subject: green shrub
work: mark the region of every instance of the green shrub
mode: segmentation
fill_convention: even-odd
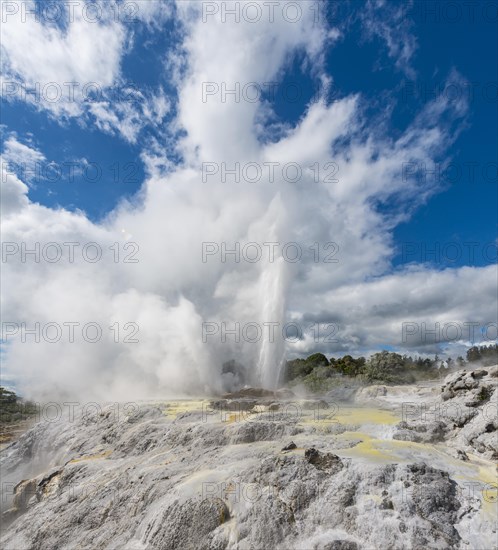
[[[24,419],[36,413],[36,405],[32,403],[21,401],[15,393],[0,386],[0,423],[9,423]]]
[[[480,390],[477,395],[477,399],[480,401],[488,401],[491,396],[493,392],[491,388],[487,386],[483,386]]]
[[[474,346],[467,350],[467,359],[469,363],[479,362],[484,366],[490,366],[498,364],[498,343],[497,345],[483,346]]]
[[[365,378],[369,381],[378,381],[388,383],[393,383],[403,381],[407,374],[407,367],[405,359],[400,355],[396,353],[387,351],[382,351],[371,356],[366,363],[363,372]]]

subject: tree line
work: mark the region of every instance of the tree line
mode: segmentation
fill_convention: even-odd
[[[385,350],[374,354],[368,358],[362,356],[355,358],[350,355],[346,355],[338,358],[332,357],[328,359],[323,353],[315,353],[304,359],[294,359],[286,362],[285,375],[285,382],[293,384],[301,382],[311,390],[322,389],[333,385],[332,380],[338,376],[345,376],[373,383],[412,383],[418,380],[436,378],[440,376],[441,367],[447,368],[462,368],[467,364],[474,364],[478,363],[484,366],[498,364],[498,344],[489,346],[474,346],[467,350],[466,360],[461,356],[454,360],[450,357],[443,361],[436,355],[434,359],[408,356]]]

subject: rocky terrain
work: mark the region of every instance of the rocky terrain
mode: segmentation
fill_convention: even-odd
[[[427,443],[443,442],[455,449],[457,456],[464,457],[466,452],[473,452],[494,461],[498,460],[498,366],[471,370],[461,370],[447,376],[442,385],[426,384],[418,387],[410,386],[371,386],[357,393],[355,401],[365,403],[396,407],[401,404],[403,420],[398,426],[398,430],[394,435],[394,439]]]
[[[403,387],[378,386],[347,393],[348,401],[339,401],[336,397],[298,399],[288,392],[266,392],[252,389],[211,400],[77,407],[54,421],[40,421],[1,453],[3,503],[1,544],[6,550],[43,549],[239,549],[353,550],[388,549],[458,549],[493,550],[497,538],[496,469],[492,461],[496,456],[496,432],[497,367],[451,374],[440,386]]]

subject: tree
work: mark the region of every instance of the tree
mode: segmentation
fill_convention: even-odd
[[[310,355],[306,360],[306,362],[313,365],[314,366],[329,366],[329,362],[325,355],[321,353],[317,353]]]
[[[336,369],[343,374],[350,376],[356,376],[361,373],[363,367],[366,361],[364,357],[360,357],[356,359],[350,355],[346,355],[335,362],[334,367]]]
[[[321,367],[329,367],[329,362],[325,355],[321,353],[316,353],[309,356],[305,359],[296,359],[286,362],[286,379],[289,381],[299,377],[303,377],[308,375],[315,369]]]
[[[378,380],[384,382],[394,382],[403,381],[406,377],[405,359],[397,353],[387,351],[383,351],[372,355],[366,363],[364,370],[364,374],[368,380]]]
[[[313,365],[307,363],[305,359],[298,358],[298,359],[291,360],[286,362],[286,379],[289,381],[299,377],[305,376],[310,373],[313,369]]]
[[[494,365],[498,363],[498,345],[494,345],[486,346],[474,346],[467,350],[467,359],[469,363],[476,362],[480,362],[484,366],[490,366]]]
[[[15,393],[0,386],[0,424],[3,424],[27,418],[27,416],[36,413],[36,408],[35,404],[21,400]]]
[[[473,346],[467,350],[466,357],[468,362],[475,362],[480,360],[481,358],[481,353],[479,347],[475,346]]]

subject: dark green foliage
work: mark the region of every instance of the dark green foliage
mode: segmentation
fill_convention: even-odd
[[[467,361],[471,362],[475,362],[480,360],[481,356],[480,350],[478,346],[473,346],[468,350],[466,355]]]
[[[371,356],[366,363],[363,372],[364,377],[369,381],[375,381],[387,383],[413,382],[416,379],[413,374],[416,364],[411,357],[403,356],[393,352],[386,351],[382,351]]]
[[[349,355],[338,358],[331,357],[329,361],[322,353],[316,353],[305,359],[300,358],[286,362],[285,381],[294,384],[302,383],[311,391],[325,391],[338,383],[341,376],[356,378],[360,381],[381,384],[394,384],[413,383],[419,380],[437,378],[442,372],[434,367],[440,362],[437,354],[433,360],[428,358],[412,357],[388,351],[373,354],[370,358],[361,357],[355,358]],[[467,359],[470,363],[479,361],[484,366],[498,364],[498,345],[474,347],[467,350]],[[454,361],[448,358],[447,363],[450,368],[461,368],[466,364],[463,357],[459,357]],[[478,397],[484,401],[489,398],[485,392]]]
[[[299,377],[307,376],[313,369],[314,365],[308,362],[304,359],[296,359],[286,362],[286,379],[289,381]]]
[[[328,366],[329,362],[327,358],[321,353],[317,353],[310,355],[306,360],[306,362],[314,365],[315,366]]]
[[[333,374],[327,358],[321,353],[316,353],[311,355],[304,360],[295,360],[295,364],[291,368],[290,374],[294,377],[288,380],[297,379],[295,378],[301,379],[308,389],[314,392],[322,391],[328,389],[330,378]],[[300,373],[296,376],[293,376],[296,372]]]
[[[0,386],[0,423],[4,424],[21,420],[23,420],[36,413],[36,406],[29,402],[22,402],[15,393]]]
[[[366,361],[364,357],[360,357],[356,359],[349,355],[343,357],[338,359],[331,358],[330,363],[333,367],[336,372],[342,374],[350,376],[356,376],[361,373]]]
[[[416,358],[418,359],[414,360],[414,364],[416,369],[422,371],[428,371],[433,369],[433,367],[434,363],[428,358],[424,359],[420,358]]]
[[[490,366],[498,364],[498,344],[487,346],[474,346],[470,348],[467,352],[466,356],[469,363],[478,362],[485,366]]]
[[[304,384],[308,390],[312,391],[317,393],[326,391],[332,388],[335,382],[329,367],[322,366],[318,366],[311,371],[308,375],[298,380]]]
[[[309,389],[313,391],[321,391],[338,383],[341,376],[345,376],[373,383],[412,383],[419,379],[427,379],[436,377],[438,372],[434,367],[434,360],[418,358],[414,359],[410,357],[387,351],[382,351],[371,356],[368,360],[364,357],[353,358],[350,354],[339,358],[332,357],[328,361],[322,353],[316,353],[305,359],[295,359],[286,363],[286,381],[293,383],[302,383]]]
[[[478,400],[483,401],[488,401],[491,396],[493,392],[491,388],[487,386],[483,386],[477,395]]]

